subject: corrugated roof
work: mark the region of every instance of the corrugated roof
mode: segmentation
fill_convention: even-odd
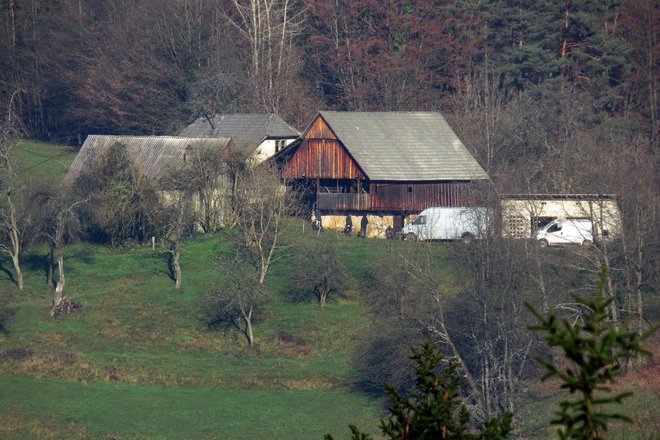
[[[434,112],[344,112],[322,111],[320,114],[359,165],[371,180],[412,181],[447,180],[479,180],[488,179],[488,175],[469,152],[441,114]]]
[[[164,136],[119,136],[89,135],[70,167],[64,180],[64,184],[72,184],[82,171],[98,165],[104,156],[112,146],[118,143],[125,146],[134,165],[147,177],[158,183],[168,171],[182,168],[184,164],[184,154],[188,146],[194,148],[217,148],[220,153],[232,143],[230,138],[191,138]]]
[[[297,138],[301,133],[286,123],[278,114],[256,113],[254,114],[216,114],[211,119],[211,124],[205,116],[199,118],[180,132],[178,136],[195,137],[231,137],[238,149],[251,153],[267,138]]]

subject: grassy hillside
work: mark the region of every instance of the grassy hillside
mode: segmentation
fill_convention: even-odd
[[[340,237],[332,233],[302,235],[302,224],[296,224],[289,233],[283,259],[278,261],[268,282],[271,293],[265,313],[256,330],[258,348],[255,353],[246,348],[242,339],[232,331],[209,332],[199,318],[200,304],[223,272],[215,257],[229,250],[228,237],[222,233],[196,237],[185,246],[183,256],[183,290],[176,291],[167,275],[166,254],[148,247],[126,250],[81,244],[66,250],[67,295],[84,306],[81,312],[60,320],[49,317],[50,292],[45,283],[41,255],[36,250],[26,255],[28,266],[25,291],[17,292],[7,271],[0,271],[0,285],[14,313],[0,342],[0,406],[9,410],[0,415],[1,438],[32,438],[34,429],[42,430],[44,437],[76,436],[98,438],[114,433],[123,438],[321,438],[325,432],[346,433],[348,422],[376,429],[382,405],[378,398],[359,392],[361,377],[354,364],[357,343],[371,323],[353,282],[345,296],[320,310],[312,301],[297,302],[287,289],[288,253],[309,240],[342,241],[341,251],[355,281],[364,276],[371,255],[386,251],[384,242]],[[9,261],[1,260],[2,268],[10,268]]]
[[[76,148],[64,146],[48,144],[35,141],[21,141],[17,150],[17,157],[19,168],[19,173],[29,180],[51,182],[59,182],[66,173],[77,152]]]
[[[200,306],[226,270],[218,265],[217,256],[230,251],[230,237],[225,232],[196,236],[185,244],[183,254],[183,288],[177,292],[167,274],[166,254],[148,247],[120,250],[85,243],[69,247],[64,254],[67,273],[66,295],[83,305],[81,312],[59,320],[49,317],[51,291],[45,284],[43,251],[34,248],[25,254],[26,289],[19,293],[12,282],[10,261],[0,258],[0,316],[10,316],[0,338],[0,438],[17,439],[256,439],[319,439],[329,431],[339,438],[347,438],[349,422],[376,433],[383,406],[379,396],[365,393],[361,386],[362,374],[355,366],[362,336],[369,330],[373,318],[360,298],[368,272],[391,247],[413,247],[425,244],[346,238],[327,230],[319,236],[295,220],[284,239],[285,248],[267,281],[269,291],[268,304],[256,329],[257,350],[250,351],[236,332],[207,330],[200,318]],[[290,257],[298,247],[317,242],[339,244],[340,257],[347,264],[350,281],[343,297],[331,299],[327,309],[320,309],[311,301],[299,301],[291,294],[287,276],[293,263]],[[518,410],[526,438],[542,438],[547,435],[552,406],[556,404],[558,391],[552,384],[532,384],[526,403]],[[74,157],[70,149],[42,144],[23,144],[21,160],[31,177],[59,180],[65,167]],[[658,402],[657,383],[639,382],[635,399],[627,406],[648,421],[658,414],[648,402]],[[431,245],[448,292],[452,290],[455,276],[448,261],[452,246],[438,243]],[[35,159],[47,155],[53,159]]]

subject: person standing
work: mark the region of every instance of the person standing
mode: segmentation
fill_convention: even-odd
[[[352,231],[353,224],[352,223],[352,218],[350,214],[347,214],[345,220],[345,224],[344,235],[350,235]]]
[[[368,220],[366,215],[363,215],[360,224],[360,231],[359,236],[363,237],[361,238],[366,238],[366,234],[367,230]]]
[[[314,212],[315,214],[315,220],[316,228],[318,231],[322,230],[322,217],[321,210],[317,207]]]

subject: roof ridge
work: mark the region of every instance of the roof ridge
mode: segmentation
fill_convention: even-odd
[[[196,140],[207,141],[217,139],[231,139],[231,136],[214,137],[194,136],[186,136],[164,135],[115,135],[93,134],[89,134],[88,138],[92,137],[95,138],[126,138],[133,139],[137,138],[150,139],[165,139],[188,140]]]

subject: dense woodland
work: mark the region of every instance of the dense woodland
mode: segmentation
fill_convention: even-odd
[[[588,249],[542,250],[528,242],[489,237],[469,247],[451,248],[451,268],[462,284],[454,287],[455,300],[447,301],[446,275],[438,274],[438,257],[426,248],[393,247],[375,261],[359,291],[380,325],[364,337],[360,367],[377,383],[411,384],[406,362],[409,346],[427,335],[442,346],[466,378],[464,389],[483,420],[514,409],[533,372],[532,355],[547,354],[538,339],[525,330],[534,321],[521,304],[527,300],[544,313],[556,307],[575,319],[582,311],[568,293],[594,293],[603,267],[602,291],[614,301],[607,304],[607,320],[640,335],[656,315],[659,273],[658,114],[658,2],[652,0],[578,1],[284,0],[0,0],[0,94],[2,138],[0,144],[0,251],[14,261],[14,281],[21,290],[20,253],[25,246],[47,243],[49,250],[49,284],[56,286],[54,302],[61,298],[65,274],[54,275],[67,245],[79,239],[116,245],[163,236],[177,289],[181,283],[180,250],[188,230],[184,200],[161,211],[151,186],[136,177],[120,148],[78,185],[79,193],[64,195],[10,183],[20,172],[9,158],[15,138],[22,137],[79,145],[87,134],[171,134],[198,116],[212,112],[276,112],[301,130],[317,110],[436,110],[442,112],[492,179],[492,193],[592,193],[617,195],[623,223],[619,236]],[[248,288],[228,287],[236,295],[211,297],[206,307],[208,327],[239,322],[249,347],[256,341],[251,320],[268,299],[265,283],[292,203],[267,192],[277,187],[274,174],[259,175],[235,164],[234,187],[245,197],[231,199],[236,256],[222,261],[230,283],[246,287],[244,274],[256,268],[258,276]],[[343,287],[335,269],[324,274],[315,269],[290,284],[308,294],[311,284],[320,307]],[[227,165],[201,160],[204,165],[169,182],[191,192],[213,194],[208,176]],[[291,256],[321,269],[337,264],[336,257],[313,262],[324,253],[310,247],[307,254]],[[272,212],[274,229],[255,230],[255,212]],[[324,257],[336,255],[327,242]]]
[[[506,1],[351,0],[266,0],[126,0],[116,1],[78,0],[3,0],[0,6],[0,100],[5,110],[10,103],[26,136],[78,144],[88,134],[169,134],[205,112],[276,112],[301,129],[318,109],[351,110],[438,110],[451,116],[467,144],[478,151],[483,165],[491,172],[524,154],[526,160],[559,156],[564,145],[594,143],[601,155],[622,142],[610,133],[657,148],[658,4],[652,0]],[[561,180],[548,185],[571,185]]]

